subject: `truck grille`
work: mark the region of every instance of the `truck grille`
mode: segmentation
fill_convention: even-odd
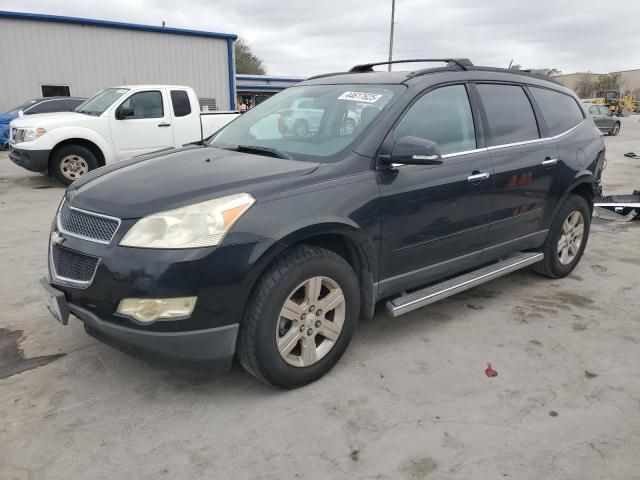
[[[70,207],[65,200],[60,210],[58,220],[60,232],[61,231],[70,235],[101,243],[109,244],[119,227],[120,220],[116,218],[99,215]]]
[[[58,246],[54,246],[51,251],[52,261],[52,265],[54,269],[54,276],[63,281],[67,280],[72,282],[76,282],[88,285],[92,280],[99,262],[99,258],[94,257],[78,253]]]

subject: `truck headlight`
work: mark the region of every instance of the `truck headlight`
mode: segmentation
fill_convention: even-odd
[[[137,221],[120,242],[121,246],[164,249],[177,249],[207,247],[218,245],[231,227],[254,203],[255,199],[249,193],[240,193],[154,214],[144,217]]]
[[[24,134],[22,140],[23,142],[27,142],[32,141],[42,136],[47,133],[46,129],[42,128],[27,128],[29,129],[25,129]]]

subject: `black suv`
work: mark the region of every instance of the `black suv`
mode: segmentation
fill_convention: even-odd
[[[68,188],[52,226],[48,278],[43,280],[51,312],[64,324],[71,313],[84,322],[86,332],[128,351],[177,364],[229,367],[234,357],[257,378],[281,387],[297,387],[318,379],[338,361],[352,338],[359,318],[372,317],[376,303],[387,298],[387,310],[394,317],[528,265],[549,278],[568,276],[581,258],[588,239],[594,194],[604,162],[605,146],[598,130],[572,92],[552,80],[524,72],[474,66],[467,59],[445,59],[443,67],[401,72],[374,72],[374,64],[355,66],[351,71],[314,77],[276,95],[227,125],[207,142],[111,164],[88,174]],[[308,128],[290,128],[292,122],[306,122]]]

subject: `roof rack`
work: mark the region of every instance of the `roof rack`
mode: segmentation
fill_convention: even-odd
[[[403,63],[413,63],[436,62],[442,62],[447,64],[447,66],[456,66],[464,70],[468,70],[467,66],[472,68],[473,64],[469,59],[463,58],[446,58],[442,59],[414,59],[398,60],[372,63],[357,65],[353,67],[349,70],[349,73],[359,73],[372,72],[374,66],[387,65]]]

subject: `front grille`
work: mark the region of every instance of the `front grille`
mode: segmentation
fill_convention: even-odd
[[[63,204],[59,214],[59,224],[60,230],[73,236],[77,236],[102,243],[109,243],[119,227],[119,220],[114,218],[101,216],[69,207],[66,201]]]
[[[95,273],[99,260],[98,258],[79,253],[60,247],[54,246],[51,252],[55,276],[63,280],[69,280],[82,283],[90,283]]]

